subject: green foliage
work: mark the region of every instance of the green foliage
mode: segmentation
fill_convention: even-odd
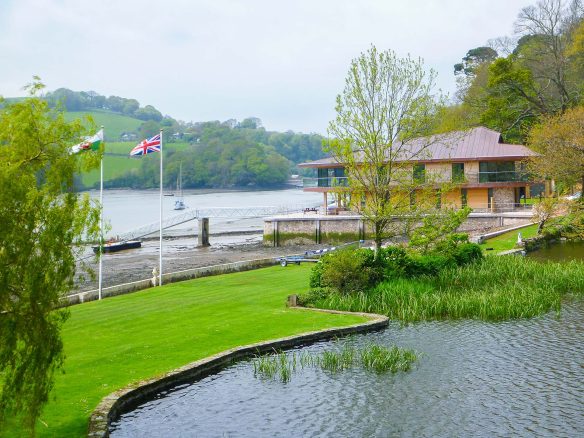
[[[452,240],[451,236],[462,224],[466,219],[472,210],[468,207],[460,209],[443,209],[430,215],[425,215],[422,219],[422,224],[414,230],[411,234],[409,242],[409,246],[425,253],[438,247],[443,246],[448,240]]]
[[[75,247],[83,239],[97,237],[98,210],[91,206],[88,196],[81,199],[74,193],[74,176],[76,172],[97,165],[100,155],[89,152],[76,156],[70,153],[71,146],[79,142],[84,131],[80,122],[67,123],[61,113],[51,111],[46,102],[36,97],[43,85],[36,82],[29,86],[30,98],[5,106],[0,113],[0,186],[0,285],[0,431],[5,420],[16,418],[31,432],[53,385],[53,375],[63,362],[63,347],[60,334],[61,327],[68,314],[65,310],[55,310],[61,297],[72,288],[75,271]]]
[[[562,296],[569,294],[581,295],[584,291],[584,261],[572,261],[568,263],[540,263],[523,257],[501,257],[493,256],[485,258],[483,262],[441,271],[439,275],[434,277],[403,278],[385,281],[372,290],[349,295],[341,295],[332,290],[326,298],[310,303],[314,307],[351,311],[380,313],[405,323],[425,320],[469,318],[496,321],[519,318],[528,318],[540,315],[551,310],[560,310]]]
[[[373,264],[373,251],[366,249],[344,249],[325,255],[322,259],[313,269],[311,276],[311,282],[322,287],[329,287],[334,289],[343,294],[348,294],[365,290],[375,284],[377,277]],[[320,273],[320,280],[317,279]]]
[[[396,346],[389,348],[371,343],[360,352],[360,357],[362,364],[365,369],[373,371],[379,374],[389,372],[395,373],[399,371],[409,371],[412,365],[417,359],[416,353],[412,350],[406,349],[402,349]]]
[[[430,148],[439,139],[427,136],[436,127],[440,104],[434,93],[435,72],[425,70],[422,60],[409,57],[399,58],[392,50],[378,51],[374,45],[351,62],[342,92],[336,99],[336,118],[329,123],[328,133],[332,140],[324,145],[336,161],[343,164],[347,176],[352,198],[358,200],[363,198],[368,201],[353,206],[372,225],[376,250],[381,248],[382,241],[402,234],[422,214],[435,207],[435,202],[430,206],[423,203],[424,189],[429,189],[431,185],[412,177],[410,164],[426,157]],[[417,200],[415,209],[411,208],[411,198],[415,193]]]

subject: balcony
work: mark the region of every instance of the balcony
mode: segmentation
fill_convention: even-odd
[[[329,188],[344,187],[348,187],[348,177],[326,177],[322,178],[303,178],[303,189],[312,188]]]
[[[453,175],[453,182],[463,184],[492,183],[517,182],[528,182],[532,180],[532,176],[525,171],[497,171],[493,172],[466,172],[463,179],[462,174],[461,176]]]

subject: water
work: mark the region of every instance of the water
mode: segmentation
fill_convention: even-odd
[[[318,193],[304,192],[299,189],[286,189],[284,190],[247,191],[226,191],[192,190],[184,192],[184,200],[187,208],[202,209],[221,207],[278,206],[303,207],[318,205],[322,202],[322,194]],[[112,227],[107,235],[113,236],[130,231],[147,224],[158,222],[159,218],[159,192],[154,190],[105,190],[104,195],[104,220]],[[242,219],[238,218],[210,218],[210,229],[211,233],[258,230],[263,229],[263,218]],[[163,210],[165,218],[184,213],[185,211],[174,211],[174,204],[177,196],[164,196],[163,201]],[[173,228],[173,231],[179,230],[191,232],[197,227],[196,221]],[[99,191],[90,191],[90,196],[94,199],[99,199]]]
[[[559,262],[573,260],[584,260],[584,242],[559,242],[526,254],[529,257],[541,261],[550,261]]]
[[[534,319],[496,323],[475,321],[431,322],[401,327],[393,322],[385,331],[353,337],[351,341],[360,346],[371,341],[389,346],[395,344],[418,351],[422,357],[412,371],[405,373],[376,375],[358,368],[334,374],[314,369],[304,369],[296,372],[289,383],[255,378],[251,361],[244,361],[195,383],[176,388],[124,415],[113,426],[111,437],[193,437],[282,437],[326,436],[330,437],[393,436],[459,437],[524,436],[572,437],[584,435],[584,300],[564,302],[560,319],[553,313]],[[330,347],[330,341],[303,348],[316,353]]]

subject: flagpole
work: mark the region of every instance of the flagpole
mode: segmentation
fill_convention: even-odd
[[[102,298],[102,268],[103,240],[103,156],[105,152],[105,141],[104,143],[103,150],[100,162],[100,221],[99,254],[99,259],[98,292],[98,299],[101,300]],[[103,130],[104,128],[102,124],[101,128],[103,136]]]
[[[160,249],[159,260],[159,286],[162,286],[162,248],[163,212],[163,137],[163,131],[161,128],[160,133],[160,196],[160,218],[159,245]]]

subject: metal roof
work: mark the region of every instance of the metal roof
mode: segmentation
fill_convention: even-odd
[[[466,131],[459,131],[431,136],[413,140],[404,144],[396,143],[393,149],[395,153],[394,160],[399,161],[425,162],[442,161],[454,162],[458,161],[462,162],[466,161],[521,160],[537,154],[525,146],[501,143],[501,133],[484,127],[477,127]],[[334,158],[330,157],[310,162],[302,163],[298,167],[324,167],[341,165]]]

